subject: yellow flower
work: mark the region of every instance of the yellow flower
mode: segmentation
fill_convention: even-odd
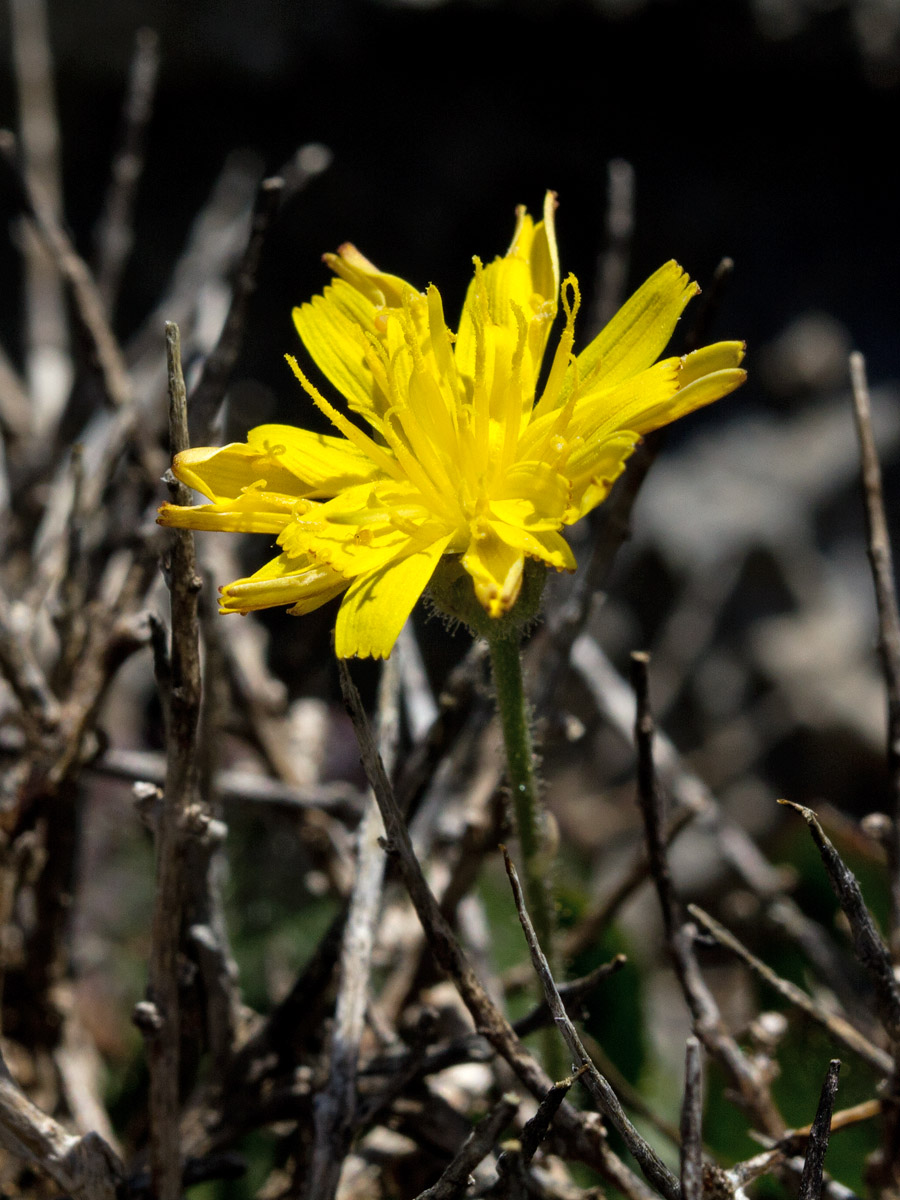
[[[222,588],[221,611],[242,612],[283,604],[302,615],[345,592],[335,627],[337,656],[388,656],[405,621],[443,555],[457,555],[489,617],[500,617],[516,603],[527,556],[560,570],[574,570],[576,561],[561,531],[603,500],[641,436],[725,395],[744,382],[742,342],[723,342],[657,362],[683,309],[698,288],[674,261],[659,268],[577,358],[573,353],[574,325],[581,294],[571,274],[561,285],[554,227],[555,196],[547,194],[542,221],[536,222],[520,207],[511,247],[487,267],[477,259],[456,334],[446,325],[440,292],[433,284],[421,293],[400,278],[381,272],[350,244],[325,259],[337,277],[322,295],[294,310],[295,325],[314,362],[369,428],[351,420],[321,395],[292,357],[288,359],[300,383],[341,436],[328,436],[285,425],[263,425],[250,431],[246,442],[178,454],[173,468],[178,478],[211,501],[195,507],[161,506],[160,523],[188,528],[276,534],[281,553],[255,574]],[[565,320],[539,396],[535,393],[559,299]]]

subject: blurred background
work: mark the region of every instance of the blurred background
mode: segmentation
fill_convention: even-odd
[[[634,508],[634,530],[589,626],[610,671],[625,671],[630,650],[652,650],[654,700],[664,729],[725,810],[776,862],[792,864],[781,882],[834,935],[834,906],[802,829],[773,804],[779,795],[829,811],[880,912],[886,911],[879,848],[858,834],[858,818],[885,805],[884,712],[846,366],[851,348],[866,354],[891,516],[900,506],[900,287],[900,2],[896,0],[322,0],[49,2],[47,17],[60,142],[33,132],[44,180],[59,183],[58,207],[81,255],[92,260],[136,37],[143,28],[157,33],[160,68],[128,256],[112,321],[133,362],[163,361],[161,296],[168,294],[210,196],[224,237],[241,246],[254,190],[262,176],[285,172],[292,186],[268,234],[221,425],[227,440],[272,419],[317,427],[317,418],[282,360],[298,350],[290,310],[328,282],[320,255],[349,239],[380,266],[421,286],[439,284],[451,324],[470,276],[472,254],[488,259],[506,249],[517,203],[539,211],[545,189],[557,191],[561,269],[577,274],[595,326],[611,296],[628,294],[665,260],[676,257],[707,292],[722,257],[734,260],[704,337],[747,339],[749,382],[739,392],[672,429]],[[595,663],[568,681],[564,716],[545,733],[547,791],[573,871],[572,923],[639,840],[627,732],[613,717],[618,684]],[[123,1127],[139,1072],[121,994],[139,994],[149,856],[138,831],[119,828],[122,784],[93,788],[87,879],[78,910],[83,986],[110,1024],[98,1043],[112,1065]],[[293,840],[289,819],[235,817],[241,841],[231,884],[233,930],[249,999],[262,1009],[280,992],[335,908]],[[614,1038],[621,1071],[666,1105],[665,1080],[681,1053],[682,1025],[666,1041],[672,979],[654,962],[656,913],[638,897],[602,946],[634,952],[639,970],[593,1031]],[[262,615],[272,670],[294,705],[322,704],[331,722],[321,777],[355,776],[355,746],[338,710],[335,666],[324,650],[335,615],[331,606],[299,622],[278,611]],[[680,839],[674,863],[679,884],[754,938],[772,934],[771,912],[699,828]],[[0,242],[0,343],[16,370],[33,377],[15,195],[0,187],[0,213],[11,234]],[[222,327],[235,255],[222,254],[225,269],[191,294],[186,367],[194,376]],[[158,713],[133,679],[127,704],[103,717],[113,746],[159,748]],[[7,0],[0,28],[0,124],[17,129],[20,109],[11,20],[27,21],[28,0]],[[416,617],[427,672],[435,689],[466,646]],[[738,1028],[756,1009],[748,980],[724,960],[713,965],[725,1012]],[[711,1111],[709,1137],[727,1159],[754,1148],[721,1114]],[[108,983],[109,948],[133,936],[133,976]],[[77,437],[90,409],[85,395],[66,403],[59,439]],[[784,1092],[796,1123],[809,1120],[820,1077],[817,1064],[807,1094]],[[858,1187],[865,1140],[846,1153],[846,1180]],[[788,947],[778,961],[783,972],[805,981],[807,968]],[[268,558],[264,538],[241,548],[246,569]],[[485,885],[487,911],[506,902],[503,879]],[[146,527],[163,490],[128,518]],[[638,1003],[649,1018],[646,1036],[624,1015]],[[110,890],[129,903],[111,914]],[[371,696],[375,671],[359,670]],[[270,880],[254,864],[273,863]],[[856,1076],[860,1097],[872,1081]]]

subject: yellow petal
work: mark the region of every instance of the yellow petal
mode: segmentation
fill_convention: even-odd
[[[211,531],[279,533],[292,521],[299,505],[311,507],[310,503],[288,496],[268,493],[255,489],[248,489],[243,495],[216,504],[192,506],[181,506],[165,503],[158,509],[157,522],[162,526]]]
[[[286,468],[307,489],[302,493],[295,489],[295,493],[309,496],[332,496],[348,487],[382,478],[383,474],[368,456],[345,438],[326,435],[288,425],[270,424],[252,428],[248,434],[248,446]],[[268,490],[277,490],[269,484]]]
[[[427,585],[450,539],[445,536],[431,545],[417,550],[403,558],[395,559],[378,570],[361,575],[350,586],[339,610],[336,627],[336,653],[339,658],[360,657],[384,658],[388,656],[413,607]]]
[[[574,571],[577,565],[573,552],[564,537],[554,529],[544,529],[530,526],[526,528],[521,526],[498,522],[493,522],[493,528],[507,545],[529,556],[543,561],[556,570]]]
[[[364,301],[358,307],[361,311],[348,314],[346,300],[356,295],[350,285],[339,280],[310,302],[293,309],[294,324],[308,352],[327,379],[347,400],[351,408],[362,413],[379,413],[384,407],[385,399],[366,360],[366,331],[374,333],[375,309]],[[341,303],[341,289],[346,303]]]
[[[402,307],[405,293],[417,291],[402,278],[382,272],[351,243],[345,243],[339,249],[337,254],[325,254],[323,258],[331,270],[369,300],[376,308],[389,307]]]
[[[500,537],[494,522],[482,521],[478,526],[467,550],[461,559],[462,565],[472,578],[476,595],[479,601],[492,618],[499,617],[510,610],[518,597],[521,586],[524,563],[524,553],[521,549],[511,546]]]
[[[679,388],[682,359],[671,358],[660,361],[636,375],[625,380],[613,389],[588,396],[577,402],[567,436],[584,438],[586,442],[623,429],[642,433],[665,424],[671,419],[666,415],[671,409]]]
[[[495,325],[508,328],[516,339],[518,335],[518,321],[512,306],[517,305],[538,333],[529,339],[536,373],[556,311],[559,286],[559,268],[554,226],[555,194],[547,193],[544,209],[544,220],[536,225],[521,205],[517,210],[517,223],[512,242],[505,257],[497,259],[476,273],[468,289],[459,326],[455,354],[458,369],[472,379],[475,373],[477,340],[476,327],[484,315]]]
[[[686,305],[699,289],[676,262],[670,261],[654,273],[623,306],[587,348],[577,358],[577,376],[583,380],[594,370],[599,371],[594,379],[605,387],[615,384],[645,369],[656,360],[668,344],[678,320]],[[575,370],[571,368],[560,399],[564,401],[574,384]]]
[[[238,496],[244,488],[264,481],[267,490],[297,496],[302,495],[305,490],[304,484],[299,478],[270,455],[244,443],[232,443],[222,447],[203,447],[186,450],[176,456],[173,465],[173,472],[180,481],[216,502]]]
[[[247,443],[232,443],[222,447],[200,447],[187,450],[176,456],[172,467],[176,477],[188,486],[217,502],[236,497],[246,488],[259,485],[267,491],[293,497],[332,495],[347,486],[379,477],[383,474],[365,454],[343,438],[332,437],[289,426],[269,425],[250,430]]]
[[[627,460],[641,440],[637,432],[623,431],[610,436],[596,439],[579,448],[571,457],[567,466],[572,482],[572,501],[564,519],[564,524],[572,524],[604,500],[615,481],[623,471]]]
[[[676,420],[723,397],[741,386],[746,381],[746,372],[741,369],[725,369],[702,377],[679,391],[670,405],[663,413],[647,414],[644,422],[638,425],[638,431],[644,433]]]
[[[301,615],[321,606],[347,588],[349,582],[330,568],[307,560],[282,555],[267,564],[251,577],[239,580],[221,588],[220,612],[248,612],[275,606],[292,605],[291,613]]]

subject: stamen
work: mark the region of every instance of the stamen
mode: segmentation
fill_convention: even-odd
[[[316,405],[340,431],[344,436],[390,476],[399,482],[403,480],[403,473],[397,462],[393,459],[367,435],[339,412],[326,400],[304,374],[295,358],[286,354],[286,359],[297,379]]]

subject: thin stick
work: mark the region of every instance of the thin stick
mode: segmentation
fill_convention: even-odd
[[[841,1065],[840,1060],[834,1059],[830,1063],[822,1089],[815,1117],[812,1126],[798,1193],[798,1200],[820,1200],[822,1193],[824,1159],[828,1147],[831,1130],[831,1117],[838,1086],[838,1077]]]
[[[6,131],[0,131],[0,152],[13,176],[25,214],[31,221],[53,260],[56,268],[71,293],[74,311],[79,319],[97,362],[107,401],[115,408],[127,406],[131,399],[131,386],[121,349],[109,324],[102,299],[87,264],[77,253],[70,238],[46,201],[34,192],[27,178],[22,172],[17,161],[14,138]]]
[[[522,1160],[526,1166],[530,1163],[543,1140],[547,1137],[555,1116],[572,1086],[582,1077],[587,1068],[583,1066],[565,1079],[555,1083],[541,1102],[536,1113],[524,1126],[520,1140]]]
[[[723,257],[715,269],[710,285],[705,287],[693,324],[689,327],[684,340],[685,351],[689,353],[705,343],[711,325],[721,303],[723,293],[731,279],[734,269],[734,261],[729,257]]]
[[[12,0],[9,6],[12,54],[15,72],[23,169],[53,214],[62,212],[60,133],[48,25],[48,0]],[[51,432],[66,401],[72,378],[67,317],[62,287],[50,253],[30,228],[23,230],[22,247],[25,269],[24,289],[26,373],[30,396],[30,433],[37,438]]]
[[[534,965],[556,1025],[578,1067],[585,1066],[584,1082],[601,1111],[619,1132],[629,1150],[636,1159],[649,1182],[670,1200],[680,1200],[681,1191],[678,1182],[655,1152],[637,1131],[628,1119],[609,1083],[592,1062],[566,1010],[526,908],[523,893],[515,867],[505,847],[501,847],[507,872],[513,891],[517,911]]]
[[[36,1106],[17,1085],[0,1054],[0,1145],[50,1177],[62,1191],[77,1200],[116,1200],[124,1180],[124,1169],[116,1154],[96,1132],[78,1137],[66,1131],[53,1119]]]
[[[364,1029],[378,913],[380,907],[386,858],[381,845],[385,828],[375,797],[371,795],[357,835],[357,866],[341,951],[340,978],[330,1053],[328,1083],[315,1099],[315,1138],[306,1194],[310,1200],[331,1200],[337,1192],[341,1170],[351,1144],[357,1108],[357,1076],[359,1051]],[[381,753],[383,760],[390,764],[396,755],[399,732],[399,675],[396,659],[388,659],[383,670],[379,704]]]
[[[59,705],[39,664],[34,657],[26,641],[15,627],[5,593],[0,589],[0,670],[22,707],[24,715],[32,724],[36,732],[49,730],[59,722],[61,714]]]
[[[832,888],[849,923],[856,957],[868,973],[873,987],[879,1018],[891,1042],[895,1061],[900,1061],[900,993],[889,953],[867,908],[858,882],[822,829],[814,812],[810,809],[790,801],[781,800],[778,802],[796,810],[806,821],[819,851]]]
[[[703,1100],[702,1051],[699,1039],[691,1035],[686,1041],[684,1093],[680,1123],[681,1145],[680,1177],[683,1200],[703,1200],[703,1158],[702,1135]]]
[[[607,200],[605,230],[606,245],[598,261],[595,289],[596,300],[591,311],[588,326],[589,334],[601,330],[621,306],[627,282],[631,241],[634,229],[635,173],[632,164],[620,157],[607,163]]]
[[[206,359],[201,376],[190,397],[190,423],[195,444],[206,444],[211,437],[212,427],[242,345],[249,301],[256,289],[256,279],[263,245],[281,200],[285,182],[277,177],[263,180],[258,190],[252,215],[249,236],[235,277],[229,310],[216,345]]]
[[[674,892],[666,858],[663,830],[662,795],[657,785],[654,758],[654,725],[649,702],[648,654],[635,652],[632,656],[632,678],[636,701],[635,732],[638,760],[639,801],[645,825],[650,866],[662,910],[667,942],[681,988],[693,1019],[694,1030],[710,1053],[719,1059],[732,1078],[747,1110],[763,1131],[776,1138],[784,1132],[785,1124],[773,1100],[766,1080],[725,1029],[715,1000],[702,979],[693,949],[694,927],[681,924],[681,906]]]
[[[212,782],[213,789],[220,800],[226,803],[266,804],[289,809],[321,809],[352,825],[359,821],[363,797],[350,785],[339,782],[298,787],[275,780],[256,771],[227,768],[215,772]],[[160,752],[112,748],[86,765],[87,769],[99,775],[134,782],[146,782],[162,786],[165,779],[165,758]],[[17,739],[6,730],[0,736],[0,755],[21,751],[21,738]]]
[[[342,691],[359,743],[362,763],[379,805],[387,834],[386,849],[396,860],[404,882],[437,962],[453,983],[473,1018],[479,1031],[507,1062],[530,1093],[541,1101],[553,1084],[546,1073],[516,1036],[510,1024],[491,999],[479,980],[429,888],[412,847],[407,829],[379,755],[360,699],[345,662],[339,661],[339,668]],[[601,1131],[564,1101],[559,1111],[556,1126],[566,1139],[569,1152],[594,1166],[603,1176],[631,1197],[645,1198],[653,1195],[609,1149]]]
[[[144,164],[144,140],[151,117],[159,69],[159,39],[154,30],[144,28],[137,31],[122,115],[120,142],[112,162],[110,180],[96,232],[97,249],[95,271],[98,291],[108,314],[113,314],[123,273],[133,245],[133,213],[136,195]]]
[[[627,963],[627,957],[623,954],[618,954],[609,962],[601,964],[586,976],[580,979],[558,985],[558,991],[568,1011],[577,1011],[583,1003],[596,989],[601,982],[622,968]],[[524,1037],[552,1021],[553,1017],[545,999],[529,1013],[515,1022],[514,1027],[518,1036]]]
[[[506,1093],[490,1112],[479,1122],[435,1184],[418,1195],[417,1200],[457,1200],[465,1194],[468,1186],[470,1173],[490,1152],[501,1133],[514,1117],[520,1102],[516,1094]]]
[[[829,1012],[795,984],[777,975],[769,966],[759,959],[728,930],[697,905],[690,904],[688,910],[692,917],[721,944],[737,955],[777,992],[820,1024],[837,1040],[868,1063],[881,1075],[889,1075],[894,1067],[891,1056],[874,1044],[843,1018]]]
[[[879,627],[879,648],[887,695],[887,758],[893,806],[891,830],[886,841],[890,872],[891,918],[890,941],[894,963],[900,962],[900,616],[894,577],[890,540],[884,507],[881,473],[872,427],[871,408],[864,357],[855,351],[849,358],[855,419],[860,448],[861,470],[867,520],[868,548],[877,606]]]
[[[171,594],[172,632],[168,687],[162,699],[166,716],[167,766],[164,796],[157,829],[157,868],[147,996],[142,1027],[148,1032],[151,1173],[156,1200],[179,1200],[181,1193],[181,1153],[179,1139],[179,1018],[178,955],[183,911],[182,844],[184,815],[196,800],[197,774],[196,734],[200,705],[199,624],[197,606],[199,583],[190,531],[174,531],[168,580]],[[170,412],[170,438],[173,455],[188,446],[186,403],[178,327],[170,322],[166,327]],[[171,486],[176,502],[185,503],[180,494],[185,486],[176,483]]]

